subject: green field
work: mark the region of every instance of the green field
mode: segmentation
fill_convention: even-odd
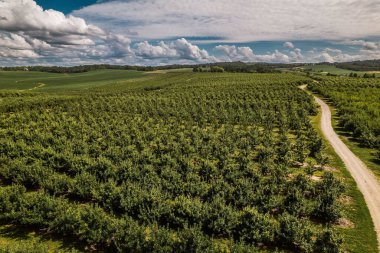
[[[327,75],[328,73],[336,75],[342,75],[347,76],[351,73],[355,73],[359,75],[360,76],[362,76],[366,73],[372,73],[370,72],[354,71],[345,69],[337,68],[336,66],[332,65],[314,64],[316,65],[307,65],[301,68],[307,70],[309,70],[310,69],[312,73],[316,74]],[[376,75],[377,77],[380,76],[380,75],[378,72]]]
[[[318,110],[311,96],[297,87],[303,84],[311,84],[312,80],[300,75],[290,74],[193,73],[188,70],[150,73],[118,70],[102,70],[78,74],[58,74],[23,72],[0,72],[0,140],[2,149],[0,155],[0,252],[53,252],[57,251],[146,252],[339,252],[339,249],[354,252],[376,252],[376,238],[367,208],[352,179],[329,147],[325,146],[318,129]],[[342,227],[337,225],[342,218],[350,221],[354,226]],[[321,167],[326,163],[336,168],[332,174]]]
[[[361,73],[359,72],[358,72],[342,69],[335,67],[337,66],[329,65],[311,65],[304,68],[309,68],[313,70],[311,71],[318,72],[322,72],[340,75],[349,74],[352,72],[355,73]]]
[[[24,91],[53,92],[72,91],[83,90],[109,84],[114,84],[121,81],[145,77],[150,75],[143,72],[136,71],[116,70],[99,70],[84,73],[66,74],[47,73],[39,72],[17,71],[0,71],[0,88],[2,89]]]

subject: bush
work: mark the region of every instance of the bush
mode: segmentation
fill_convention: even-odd
[[[224,69],[222,67],[216,66],[212,66],[210,69],[211,72],[222,72],[220,73],[224,72]]]
[[[317,184],[317,202],[316,207],[314,211],[314,216],[323,221],[329,223],[333,223],[337,221],[341,216],[341,204],[337,201],[343,192],[344,188],[342,183],[336,179],[334,177],[332,173],[328,172],[324,176],[322,181]]]
[[[342,252],[340,248],[340,247],[342,243],[344,241],[331,230],[327,230],[319,234],[315,244],[315,248],[314,251],[320,253],[338,253]]]
[[[234,235],[240,240],[243,240],[249,243],[253,243],[257,245],[259,243],[269,244],[274,241],[275,237],[278,232],[279,227],[277,222],[272,218],[268,215],[264,215],[259,213],[256,209],[252,208],[246,208],[239,214],[239,225],[235,229]]]
[[[290,215],[285,213],[285,214],[281,216],[279,220],[280,224],[280,228],[278,236],[279,242],[283,243],[285,247],[297,251],[307,252],[311,252],[313,248],[313,239],[312,239],[314,235],[311,228],[309,223],[304,220]]]

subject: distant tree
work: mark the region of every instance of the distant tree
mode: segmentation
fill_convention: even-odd
[[[193,70],[193,72],[203,72],[203,71],[202,67],[194,67]]]
[[[374,72],[373,74],[365,73],[363,76],[363,78],[376,78],[376,74]]]
[[[212,66],[210,69],[211,72],[222,72],[220,73],[224,72],[224,69],[222,67],[216,66]]]

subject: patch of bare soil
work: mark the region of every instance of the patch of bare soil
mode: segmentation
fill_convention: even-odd
[[[310,179],[316,182],[318,182],[322,180],[322,178],[318,176],[313,176],[309,177],[312,178]]]
[[[345,205],[349,205],[353,203],[353,198],[349,196],[345,196],[347,195],[343,196],[339,199],[339,202]]]
[[[346,228],[346,229],[350,228],[354,228],[355,227],[354,223],[349,220],[345,218],[340,218],[337,222],[337,226],[341,228]]]

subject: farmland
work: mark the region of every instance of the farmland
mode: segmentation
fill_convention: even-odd
[[[361,71],[345,69],[339,67],[339,64],[338,66],[329,64],[315,64],[313,65],[309,64],[311,65],[306,65],[302,67],[302,69],[307,70],[314,74],[324,75],[333,74],[331,75],[345,76],[349,76],[352,72],[352,74],[356,74],[360,77],[367,73],[368,74],[374,74],[377,76],[379,76],[377,72],[370,71],[364,72],[366,71]]]
[[[142,72],[134,71],[112,70],[99,70],[90,72],[71,74],[62,74],[38,72],[18,71],[0,71],[0,85],[1,89],[14,90],[23,90],[23,91],[35,89],[40,91],[50,92],[80,90],[87,89],[107,84],[115,83],[119,81],[124,81],[129,79],[140,78],[149,75]]]
[[[317,64],[319,65],[312,65],[304,67],[307,69],[311,69],[314,72],[328,73],[335,74],[349,74],[354,71],[352,71],[344,69],[337,68],[336,66],[332,65],[322,65]]]
[[[2,149],[0,155],[0,221],[6,226],[24,227],[43,232],[41,236],[54,236],[55,240],[71,239],[78,251],[89,249],[107,252],[252,252],[256,251],[337,252],[350,246],[354,242],[359,251],[377,252],[375,235],[360,193],[356,190],[351,178],[325,145],[313,121],[319,113],[312,97],[297,87],[306,84],[334,100],[340,97],[321,88],[309,78],[293,74],[251,74],[171,72],[147,73],[132,71],[102,70],[77,74],[58,74],[31,72],[0,72],[0,137]],[[336,224],[349,218],[355,226],[342,228]],[[335,170],[325,170],[326,165],[340,166]],[[334,79],[326,79],[326,85],[334,83]],[[347,204],[341,199],[351,199]],[[41,243],[41,252],[46,247]],[[368,125],[369,130],[377,131]]]

